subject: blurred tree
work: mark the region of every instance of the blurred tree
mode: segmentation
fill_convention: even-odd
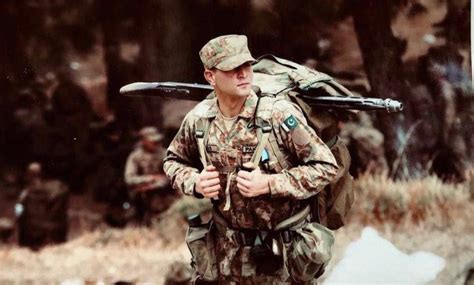
[[[100,24],[104,54],[104,59],[107,81],[107,101],[109,108],[115,111],[116,118],[120,127],[129,130],[136,129],[137,125],[144,124],[140,118],[143,107],[140,98],[127,98],[119,96],[119,91],[120,87],[130,82],[143,80],[143,69],[139,65],[136,56],[128,57],[124,55],[128,46],[134,46],[140,49],[138,33],[140,30],[137,24],[137,20],[139,17],[139,6],[133,1],[125,1],[97,0],[96,5]]]
[[[1,157],[9,159],[9,163],[24,163],[21,158],[32,154],[29,149],[25,149],[13,142],[26,139],[16,136],[15,129],[20,129],[19,121],[12,118],[25,110],[19,94],[36,94],[40,97],[45,95],[39,80],[48,71],[69,70],[68,54],[73,50],[84,54],[90,52],[95,44],[94,15],[92,7],[93,0],[82,0],[71,3],[61,0],[53,1],[39,0],[11,1],[7,0],[0,3],[0,87],[4,94],[0,100],[0,108],[4,109],[0,125],[1,132],[6,132],[1,136],[0,151],[6,151],[6,155]],[[83,25],[83,21],[87,21],[88,25]],[[32,114],[24,114],[28,117]]]
[[[435,25],[443,28],[442,34],[446,37],[448,45],[468,45],[470,40],[470,9],[471,1],[467,0],[447,0],[447,13],[443,21]]]
[[[24,15],[22,11],[23,6],[16,1],[5,0],[0,2],[0,90],[2,90],[2,96],[0,96],[0,163],[9,163],[16,162],[17,151],[13,146],[16,139],[13,134],[15,133],[15,123],[13,110],[15,109],[15,97],[22,87],[26,85],[31,84],[34,77],[34,73],[26,54],[24,41],[27,38],[23,32],[28,21],[23,21]]]
[[[378,124],[385,137],[385,152],[394,177],[414,177],[425,174],[432,167],[437,174],[446,177],[462,177],[468,167],[470,151],[468,145],[472,145],[472,136],[467,136],[459,125],[472,125],[472,115],[464,116],[462,109],[471,111],[473,107],[463,107],[459,102],[462,91],[460,86],[465,78],[462,69],[462,58],[457,48],[466,44],[466,39],[459,35],[459,29],[466,30],[465,18],[460,15],[469,15],[467,0],[447,0],[448,12],[444,22],[447,45],[436,50],[432,49],[422,62],[419,77],[432,93],[418,92],[411,83],[403,66],[402,56],[406,49],[406,41],[395,37],[391,28],[391,20],[408,1],[404,0],[391,1],[387,0],[366,0],[362,1],[349,1],[366,72],[370,83],[372,96],[394,98],[404,102],[405,109],[403,113],[394,115],[378,114]],[[467,106],[472,106],[472,100],[464,100]]]
[[[378,124],[385,137],[385,151],[389,165],[394,175],[400,177],[418,176],[422,168],[427,162],[419,150],[423,147],[423,141],[418,138],[418,115],[424,114],[418,108],[419,104],[413,104],[415,96],[413,95],[405,77],[405,73],[401,58],[406,48],[406,42],[395,37],[391,28],[391,21],[398,7],[407,1],[371,0],[356,1],[352,0],[350,4],[360,49],[362,53],[365,70],[371,86],[371,94],[375,97],[398,99],[403,102],[405,108],[403,113],[386,115],[381,112],[377,114]]]

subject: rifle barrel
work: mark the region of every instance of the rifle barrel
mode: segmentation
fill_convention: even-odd
[[[209,93],[213,90],[212,86],[206,84],[171,82],[137,82],[123,86],[120,90],[120,94],[131,96],[149,96],[197,101],[201,101],[205,99]],[[385,110],[389,113],[403,111],[403,104],[396,100],[365,97],[347,96],[316,96],[309,94],[300,94],[299,96],[308,104],[312,106],[343,109],[364,110]]]

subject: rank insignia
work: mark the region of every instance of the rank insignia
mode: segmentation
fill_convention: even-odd
[[[289,131],[294,129],[298,126],[298,122],[296,118],[292,115],[291,115],[283,122],[282,127],[286,132],[290,132]]]

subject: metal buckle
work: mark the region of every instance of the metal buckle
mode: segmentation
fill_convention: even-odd
[[[195,132],[197,138],[203,138],[204,136],[204,131],[200,130],[196,130],[196,134]]]

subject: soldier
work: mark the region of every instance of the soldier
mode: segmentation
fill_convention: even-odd
[[[233,284],[312,284],[323,271],[331,256],[333,236],[329,230],[310,220],[307,199],[317,194],[334,179],[338,166],[330,150],[308,125],[300,109],[288,101],[258,96],[252,89],[253,73],[251,64],[254,60],[247,46],[247,37],[240,35],[226,35],[211,40],[199,51],[204,67],[204,77],[214,88],[213,94],[197,105],[185,118],[180,129],[170,145],[164,163],[164,169],[175,189],[199,198],[211,198],[213,203],[212,223],[202,224],[199,218],[189,219],[190,225],[186,239],[192,255],[192,264],[195,271],[194,282],[198,284],[214,283]],[[276,144],[284,155],[278,159],[272,149]]]
[[[161,145],[163,135],[157,131],[156,127],[145,127],[140,130],[141,141],[138,146],[128,157],[126,164],[124,176],[137,212],[137,217],[140,223],[150,225],[151,220],[151,211],[155,210],[160,213],[170,205],[169,196],[175,196],[173,192],[169,191],[169,185],[168,180],[163,171],[162,165],[165,151]],[[160,209],[155,209],[157,207]]]
[[[42,246],[51,243],[66,242],[69,225],[67,213],[69,204],[69,190],[65,183],[56,179],[45,179],[42,175],[42,166],[37,162],[32,162],[27,166],[25,188],[20,195],[17,203],[15,206],[15,211],[18,218],[18,236],[19,244],[23,246],[27,246],[33,249],[38,249]]]

